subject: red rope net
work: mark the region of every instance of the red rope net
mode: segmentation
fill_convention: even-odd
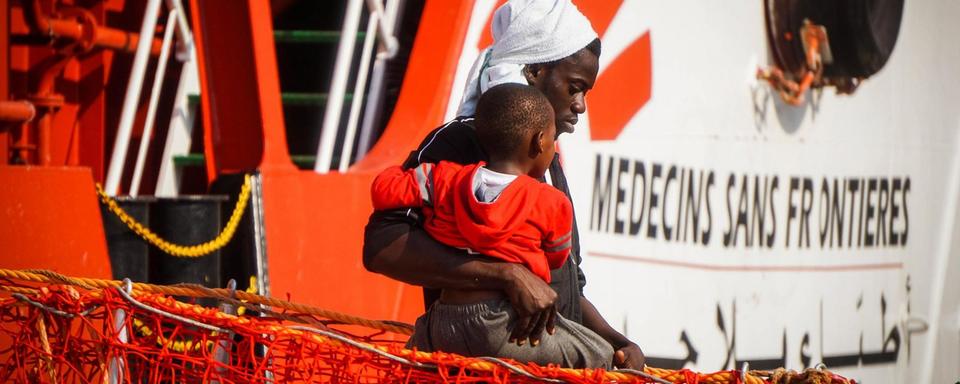
[[[130,295],[118,288],[86,289],[65,285],[49,285],[38,288],[12,284],[7,280],[0,283],[0,288],[14,293],[0,296],[0,382],[97,383],[138,383],[203,382],[230,383],[319,382],[453,382],[518,383],[549,382],[595,383],[608,382],[741,383],[769,383],[755,372],[744,377],[734,371],[699,374],[688,370],[672,371],[647,368],[645,377],[629,373],[598,370],[576,370],[484,358],[470,358],[437,352],[432,354],[407,350],[388,333],[353,326],[332,324],[329,320],[306,314],[286,312],[267,317],[229,315],[219,310],[182,302],[167,296],[135,291]],[[802,376],[809,382],[846,383],[847,379],[822,371],[808,371],[792,375],[794,383]]]

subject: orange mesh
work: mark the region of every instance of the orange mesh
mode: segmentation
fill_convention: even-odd
[[[195,382],[237,383],[312,382],[448,382],[523,383],[544,382],[599,383],[611,382],[734,383],[850,383],[847,379],[822,370],[764,372],[752,371],[744,377],[737,371],[703,373],[646,368],[645,372],[634,373],[586,369],[578,370],[486,358],[471,358],[439,352],[429,353],[407,350],[387,331],[344,325],[321,316],[287,310],[265,317],[230,315],[219,310],[182,302],[161,294],[134,289],[129,293],[118,287],[96,288],[87,282],[86,288],[59,284],[41,285],[10,280],[8,270],[0,270],[0,289],[9,292],[0,296],[0,382],[97,383],[121,382],[142,383]],[[32,281],[48,281],[51,277],[28,272],[39,277]]]

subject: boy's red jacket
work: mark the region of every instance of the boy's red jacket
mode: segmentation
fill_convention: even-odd
[[[425,163],[406,172],[399,167],[391,167],[379,174],[372,184],[371,192],[374,209],[381,210],[421,206],[425,216],[425,229],[433,238],[446,245],[469,250],[509,262],[522,264],[549,283],[550,270],[561,266],[568,256],[572,242],[572,205],[562,192],[551,186],[524,175],[518,177],[504,189],[496,200],[490,203],[478,202],[473,191],[473,180],[476,170],[485,163],[462,165],[443,161],[438,164]]]

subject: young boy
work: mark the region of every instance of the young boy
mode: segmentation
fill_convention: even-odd
[[[561,191],[536,180],[542,178],[554,155],[556,132],[553,110],[545,96],[533,87],[516,84],[503,84],[490,89],[479,99],[476,114],[477,136],[490,162],[463,166],[454,163],[424,164],[406,171],[398,167],[388,168],[375,179],[371,191],[374,209],[381,210],[421,206],[425,216],[424,228],[434,238],[447,245],[523,265],[549,283],[551,269],[560,267],[568,256],[571,244],[572,204]],[[444,289],[439,301],[417,320],[414,334],[407,346],[426,351],[445,351],[470,356],[497,356],[544,365],[553,363],[576,368],[610,368],[613,350],[605,340],[581,325],[557,315],[554,335],[546,335],[537,346],[524,346],[508,342],[517,315],[501,291]]]

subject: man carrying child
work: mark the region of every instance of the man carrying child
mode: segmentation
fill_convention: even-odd
[[[522,264],[503,262],[487,256],[474,254],[437,242],[423,230],[422,215],[415,208],[374,212],[365,230],[364,265],[368,270],[424,288],[425,301],[428,308],[439,298],[439,289],[502,291],[517,315],[509,339],[521,345],[547,339],[557,313],[569,320],[581,324],[603,338],[616,351],[612,363],[618,367],[643,369],[644,357],[639,347],[611,327],[583,294],[585,279],[580,268],[579,241],[575,222],[573,228],[571,254],[561,267],[551,270],[550,284]],[[494,45],[482,52],[471,73],[458,118],[443,125],[429,134],[403,165],[405,169],[412,169],[423,163],[438,163],[445,160],[465,165],[488,161],[488,156],[480,146],[473,117],[477,100],[482,93],[499,84],[510,83],[530,84],[544,94],[553,108],[557,133],[572,132],[580,114],[586,110],[584,95],[592,88],[597,76],[600,42],[588,21],[569,0],[512,0],[497,10],[492,21]],[[547,170],[549,183],[569,197],[566,179],[556,155]]]
[[[539,182],[554,158],[556,130],[553,111],[546,97],[533,87],[510,83],[492,87],[479,98],[476,114],[476,130],[480,145],[488,156],[488,162],[466,165],[447,162],[425,163],[405,171],[398,167],[389,168],[378,176],[372,186],[372,200],[376,211],[411,207],[420,208],[424,214],[424,227],[430,236],[444,244],[524,266],[546,282],[551,281],[550,270],[561,267],[568,257],[572,241],[572,206],[564,194],[552,186]],[[417,322],[414,334],[408,346],[424,350],[439,350],[471,356],[496,356],[545,365],[551,363],[580,368],[610,368],[614,351],[605,340],[580,324],[560,317],[555,320],[555,334],[535,342],[532,349],[509,342],[511,329],[516,326],[516,313],[500,290],[468,290],[448,288],[442,290],[440,297]]]

